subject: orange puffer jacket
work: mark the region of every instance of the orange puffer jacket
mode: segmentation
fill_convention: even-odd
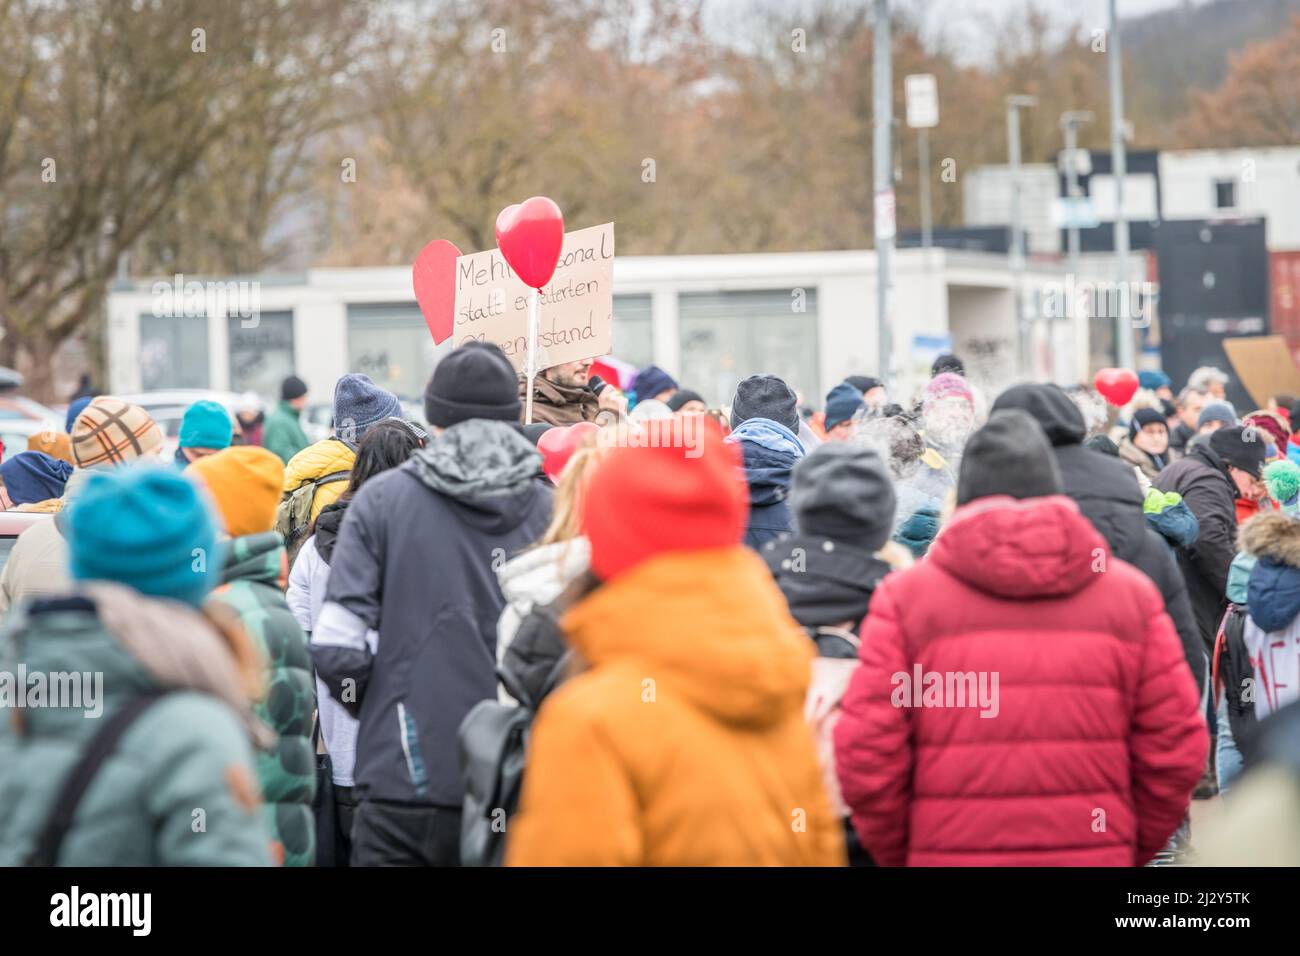
[[[555,691],[542,707],[533,732],[519,815],[511,823],[506,858],[511,865],[794,866],[843,865],[845,858],[843,834],[824,789],[811,730],[803,715],[813,652],[760,558],[738,547],[659,555],[599,588],[568,612],[562,623],[574,648],[590,668]]]

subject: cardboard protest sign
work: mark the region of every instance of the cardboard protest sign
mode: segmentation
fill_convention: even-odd
[[[1282,335],[1223,338],[1223,347],[1241,382],[1258,408],[1265,408],[1271,396],[1281,394],[1300,395],[1300,373]]]
[[[573,361],[604,355],[612,350],[614,226],[612,222],[566,233],[559,262],[551,281],[541,290],[536,369],[540,370]],[[514,274],[497,248],[459,257],[456,267],[454,347],[473,341],[490,341],[499,345],[519,373],[526,371],[528,343],[528,299],[531,290]]]

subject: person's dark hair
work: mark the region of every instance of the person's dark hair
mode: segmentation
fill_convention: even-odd
[[[1296,396],[1285,394],[1277,394],[1272,398],[1279,409],[1287,409],[1288,415],[1297,402]]]
[[[373,476],[403,464],[424,443],[411,425],[400,419],[393,418],[382,420],[369,427],[358,448],[349,483],[342,497],[349,499],[353,497],[363,484]]]

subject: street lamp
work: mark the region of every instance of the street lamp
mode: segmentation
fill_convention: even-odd
[[[1063,133],[1064,149],[1061,166],[1061,171],[1066,175],[1067,195],[1073,207],[1082,196],[1078,175],[1083,172],[1077,141],[1078,128],[1094,119],[1092,111],[1076,111],[1064,112],[1060,118],[1060,127]],[[1072,211],[1067,230],[1068,269],[1077,279],[1079,270],[1080,238],[1077,217]]]
[[[1023,299],[1023,277],[1026,255],[1024,231],[1022,222],[1020,169],[1021,159],[1020,124],[1019,109],[1037,106],[1037,98],[1029,95],[1013,94],[1006,97],[1009,160],[1011,184],[1011,226],[1010,261],[1013,283],[1013,294],[1018,342],[1018,363],[1021,374],[1026,374],[1029,369],[1029,325],[1024,314]]]
[[[1112,173],[1115,184],[1115,209],[1114,232],[1116,288],[1123,288],[1128,279],[1127,273],[1130,241],[1129,227],[1124,208],[1124,189],[1126,174],[1126,155],[1120,35],[1116,0],[1109,0],[1109,20],[1106,52],[1109,70],[1112,158]],[[1121,314],[1115,317],[1116,351],[1116,363],[1120,368],[1135,368],[1133,332],[1131,317]],[[1127,310],[1117,309],[1121,313]]]
[[[892,113],[892,70],[890,5],[889,0],[875,0],[874,8],[873,93],[873,125],[874,235],[877,257],[877,299],[879,376],[889,389],[893,386],[892,298],[892,256],[895,238],[895,200],[891,159]]]

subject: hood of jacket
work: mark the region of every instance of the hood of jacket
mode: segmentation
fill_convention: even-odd
[[[237,581],[261,581],[283,589],[282,581],[287,577],[287,557],[281,535],[272,531],[232,538],[228,543],[221,579],[222,585]]]
[[[265,747],[275,743],[275,733],[255,716],[251,702],[266,692],[261,658],[252,640],[229,612],[209,607],[200,612],[180,602],[149,598],[125,586],[104,582],[92,582],[67,595],[34,601],[15,610],[6,622],[0,657],[8,668],[21,661],[30,672],[88,672],[102,675],[102,705],[108,706],[159,689],[192,690],[219,698],[235,712],[255,744]],[[82,710],[71,708],[35,708],[21,712],[25,732],[76,734],[69,721],[83,727],[87,722]]]
[[[1285,630],[1300,612],[1300,568],[1267,558],[1260,558],[1250,573],[1247,594],[1248,614],[1258,627],[1267,633]]]
[[[314,527],[315,545],[317,552],[325,563],[329,564],[350,499],[341,499],[325,506],[317,517]]]
[[[826,537],[794,534],[764,545],[761,553],[778,586],[787,599],[790,613],[801,626],[812,627],[847,624],[855,631],[865,615],[876,586],[892,568],[887,562],[869,551],[834,541]]]
[[[518,606],[527,606],[550,603],[580,574],[589,568],[590,562],[590,543],[582,536],[566,541],[560,541],[528,550],[507,561],[497,573],[502,593],[508,603]]]
[[[562,626],[581,658],[592,667],[627,665],[642,674],[655,674],[658,685],[724,723],[749,727],[768,727],[803,708],[814,650],[806,635],[791,618],[784,598],[761,559],[742,545],[718,549],[667,553],[645,562],[595,590],[563,616]]]
[[[1077,505],[1063,494],[1019,500],[1000,495],[979,499],[957,509],[932,546],[927,559],[936,562],[949,573],[977,590],[1003,598],[1057,597],[1075,593],[1096,579],[1094,568],[1099,557],[1108,561],[1111,552],[1102,536],[1082,514]]]
[[[1050,443],[1055,447],[1081,444],[1087,433],[1086,423],[1081,412],[1067,393],[1058,386],[1046,384],[1023,384],[1012,386],[1001,393],[992,405],[991,413],[1010,407],[1024,410],[1040,423]]]
[[[306,481],[315,480],[334,473],[351,471],[355,461],[356,453],[342,441],[335,438],[327,438],[312,444],[295,454],[286,465],[284,487],[286,491],[295,489]]]
[[[750,504],[754,507],[772,505],[786,500],[789,493],[793,466],[806,454],[804,446],[795,434],[777,422],[760,418],[752,418],[743,422],[729,434],[726,440],[741,445],[745,477],[750,493]]]
[[[515,425],[502,421],[471,419],[454,425],[432,439],[401,466],[429,489],[452,499],[462,507],[466,521],[485,532],[496,533],[517,526],[541,490],[542,484],[533,480],[541,468],[542,456]]]
[[[1249,520],[1242,526],[1239,537],[1240,548],[1259,559],[1265,558],[1300,569],[1300,518],[1277,512],[1264,512]]]
[[[1300,519],[1279,513],[1263,513],[1247,521],[1240,532],[1240,542],[1243,549],[1258,560],[1250,573],[1247,596],[1250,617],[1265,632],[1284,630],[1300,612]]]

